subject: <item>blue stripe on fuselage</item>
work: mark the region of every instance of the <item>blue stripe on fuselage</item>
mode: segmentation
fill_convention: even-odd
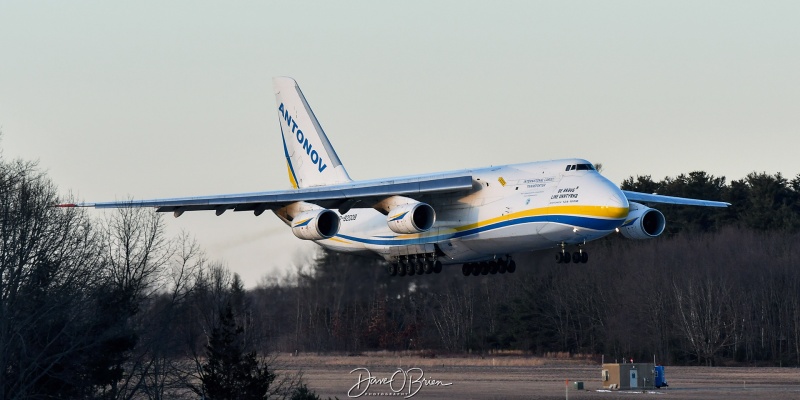
[[[356,242],[377,245],[409,245],[431,243],[454,238],[460,238],[500,228],[529,223],[557,223],[600,231],[611,231],[620,226],[622,220],[616,219],[604,219],[589,217],[562,215],[547,215],[543,216],[536,216],[524,217],[503,221],[488,225],[462,231],[432,236],[409,239],[384,239],[386,236],[376,236],[382,239],[376,239],[362,238],[341,234],[335,236]]]

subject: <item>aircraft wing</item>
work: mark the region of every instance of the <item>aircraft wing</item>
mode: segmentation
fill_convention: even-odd
[[[390,196],[399,195],[415,198],[424,195],[472,190],[473,184],[472,175],[459,175],[453,176],[443,175],[439,176],[411,177],[382,180],[354,182],[336,185],[314,187],[292,190],[175,198],[70,204],[60,204],[59,207],[123,208],[130,207],[156,207],[158,212],[175,212],[177,216],[186,211],[215,210],[218,216],[227,210],[242,211],[253,211],[258,215],[268,209],[275,210],[295,202],[302,201],[313,203],[326,208],[339,209],[344,213],[357,203],[365,203],[360,207],[369,206]]]
[[[727,207],[732,204],[725,202],[701,200],[661,195],[653,194],[648,194],[623,190],[622,191],[629,201],[638,201],[654,203],[671,204],[696,206],[717,207]]]

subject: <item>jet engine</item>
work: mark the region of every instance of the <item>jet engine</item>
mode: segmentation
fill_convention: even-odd
[[[331,238],[338,232],[340,225],[340,218],[336,212],[326,209],[316,209],[303,212],[293,218],[291,224],[293,234],[300,239],[309,240],[321,240]]]
[[[629,202],[629,213],[623,226],[619,228],[621,234],[628,239],[649,239],[657,237],[663,233],[666,223],[664,215],[656,209],[650,208],[638,203],[633,202]]]
[[[430,205],[420,202],[412,202],[393,207],[387,215],[387,222],[391,230],[397,233],[404,234],[418,233],[427,231],[432,227],[435,221],[435,211]]]

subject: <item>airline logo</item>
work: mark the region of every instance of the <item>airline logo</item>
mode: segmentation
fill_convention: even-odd
[[[325,170],[327,166],[318,152],[312,148],[312,145],[301,129],[299,129],[297,123],[291,117],[287,109],[285,108],[283,103],[281,103],[278,110],[281,114],[287,126],[295,136],[296,140],[301,144],[311,162],[316,165],[319,172],[321,173]]]

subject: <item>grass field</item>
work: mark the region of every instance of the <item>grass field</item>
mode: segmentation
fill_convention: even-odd
[[[308,386],[324,399],[337,397],[341,399],[385,397],[423,399],[541,399],[560,398],[581,399],[655,398],[664,399],[800,399],[800,369],[792,368],[666,367],[666,376],[670,386],[659,390],[631,392],[625,391],[601,391],[599,362],[586,358],[571,359],[562,357],[540,358],[509,354],[490,356],[435,357],[417,353],[373,353],[351,356],[307,355],[279,355],[275,363],[288,370],[302,370]],[[566,380],[584,382],[584,390],[564,392]],[[360,375],[363,384],[358,385]],[[372,381],[365,380],[372,375]]]

